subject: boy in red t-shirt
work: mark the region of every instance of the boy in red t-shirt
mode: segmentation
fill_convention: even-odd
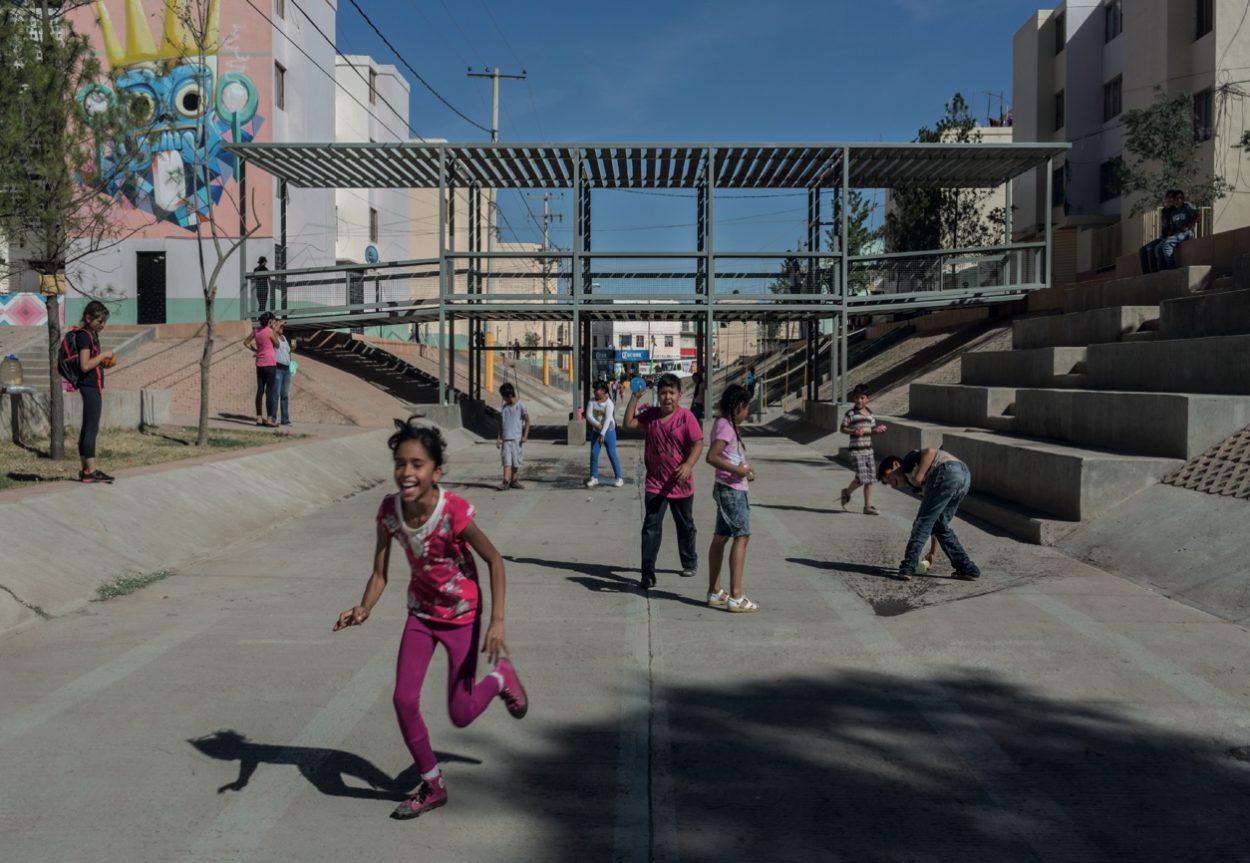
[[[662,524],[665,511],[671,507],[678,535],[682,577],[693,577],[697,571],[696,530],[693,518],[694,470],[703,449],[701,426],[689,409],[680,406],[681,382],[674,374],[663,374],[656,384],[658,406],[638,408],[640,392],[632,393],[625,412],[623,427],[629,430],[645,428],[644,460],[647,473],[645,487],[645,515],[642,531],[642,570],[640,585],[644,590],[656,585],[655,565],[662,539]]]

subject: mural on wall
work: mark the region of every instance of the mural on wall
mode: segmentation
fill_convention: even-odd
[[[20,292],[0,296],[0,326],[47,326],[47,310],[44,296],[36,293]],[[65,311],[64,298],[58,298],[58,313],[60,326],[64,326]]]
[[[164,0],[164,34],[159,46],[153,38],[141,0],[125,0],[126,33],[124,50],[103,0],[95,0],[105,51],[111,70],[109,80],[85,86],[77,97],[87,112],[100,111],[123,100],[132,105],[144,129],[139,145],[131,155],[106,145],[97,155],[101,176],[110,178],[100,190],[125,205],[147,212],[157,219],[194,232],[236,177],[237,159],[221,147],[230,142],[251,142],[264,121],[257,113],[259,94],[252,80],[241,71],[217,72],[220,0],[207,0],[202,51],[187,24],[188,10],[194,11],[201,0],[188,5],[187,0]]]

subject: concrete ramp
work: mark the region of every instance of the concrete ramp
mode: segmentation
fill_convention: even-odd
[[[1197,492],[1166,485],[1155,485],[1090,523],[1071,531],[1056,546],[1070,555],[1233,622],[1250,625],[1250,546],[1246,538],[1246,525],[1250,523],[1250,502]]]

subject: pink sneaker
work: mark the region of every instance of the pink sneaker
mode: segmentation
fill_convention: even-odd
[[[398,805],[392,813],[391,818],[401,820],[415,818],[429,811],[439,808],[447,803],[448,797],[445,786],[444,777],[440,775],[430,780],[424,780],[418,788],[416,794]]]
[[[526,715],[528,708],[528,698],[511,661],[507,658],[501,658],[496,665],[495,669],[503,678],[504,682],[499,695],[504,701],[508,711],[514,718],[519,719]]]

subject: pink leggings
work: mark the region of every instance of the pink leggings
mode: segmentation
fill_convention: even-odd
[[[448,707],[451,720],[458,728],[467,726],[482,713],[499,693],[501,686],[497,678],[487,676],[481,683],[475,683],[479,621],[470,625],[452,625],[427,621],[409,613],[398,653],[396,684],[393,701],[402,733],[420,773],[426,774],[437,766],[437,759],[429,741],[429,734],[420,712],[420,693],[437,643],[441,643],[447,651],[449,667]]]

